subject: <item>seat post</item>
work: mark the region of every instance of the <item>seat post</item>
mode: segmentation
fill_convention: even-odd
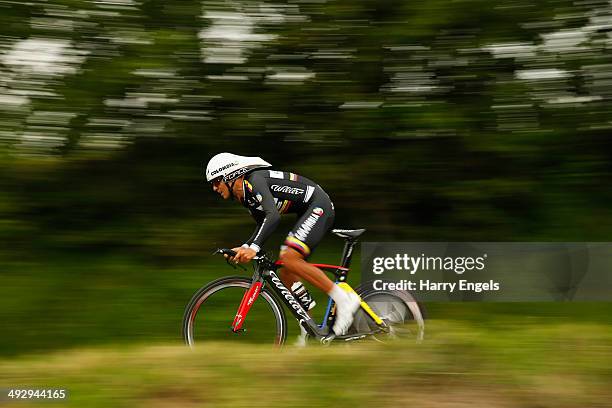
[[[350,267],[351,260],[352,258],[353,248],[356,242],[356,240],[346,239],[342,255],[341,266],[348,268]]]

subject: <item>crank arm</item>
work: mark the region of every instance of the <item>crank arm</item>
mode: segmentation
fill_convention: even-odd
[[[359,333],[336,336],[335,334],[331,334],[320,339],[322,344],[327,345],[332,341],[344,341],[346,342],[351,341],[360,340],[373,335],[388,332],[388,329],[383,327],[379,329],[367,332],[363,332]]]

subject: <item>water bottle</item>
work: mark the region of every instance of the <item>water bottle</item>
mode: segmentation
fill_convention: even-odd
[[[308,311],[315,307],[316,303],[312,298],[305,286],[301,282],[297,281],[291,286],[291,290],[297,299],[304,308],[304,309]]]

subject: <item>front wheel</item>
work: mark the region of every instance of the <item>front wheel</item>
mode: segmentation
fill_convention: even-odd
[[[371,285],[364,284],[355,290],[360,296],[370,307],[388,326],[388,331],[380,334],[374,335],[373,338],[379,341],[384,341],[392,339],[410,339],[419,342],[424,338],[424,311],[422,307],[408,291],[392,291],[374,290]],[[356,333],[362,333],[375,330],[379,327],[363,309],[360,309],[355,316],[351,330]]]
[[[183,317],[182,332],[185,343],[191,347],[206,341],[245,341],[261,343],[273,343],[279,345],[284,343],[287,333],[286,317],[282,306],[268,289],[264,288],[260,293],[259,297],[254,303],[244,321],[242,330],[236,333],[232,331],[232,323],[245,292],[251,285],[251,280],[243,277],[225,277],[212,282],[196,292],[187,306]]]

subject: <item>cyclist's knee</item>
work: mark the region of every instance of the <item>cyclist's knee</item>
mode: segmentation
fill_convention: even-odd
[[[301,263],[304,262],[303,256],[296,251],[292,249],[288,248],[281,252],[280,256],[280,260],[286,268],[290,270],[294,268]]]
[[[299,261],[295,258],[290,256],[285,255],[281,255],[280,260],[283,264],[284,268],[290,271],[297,265]]]

